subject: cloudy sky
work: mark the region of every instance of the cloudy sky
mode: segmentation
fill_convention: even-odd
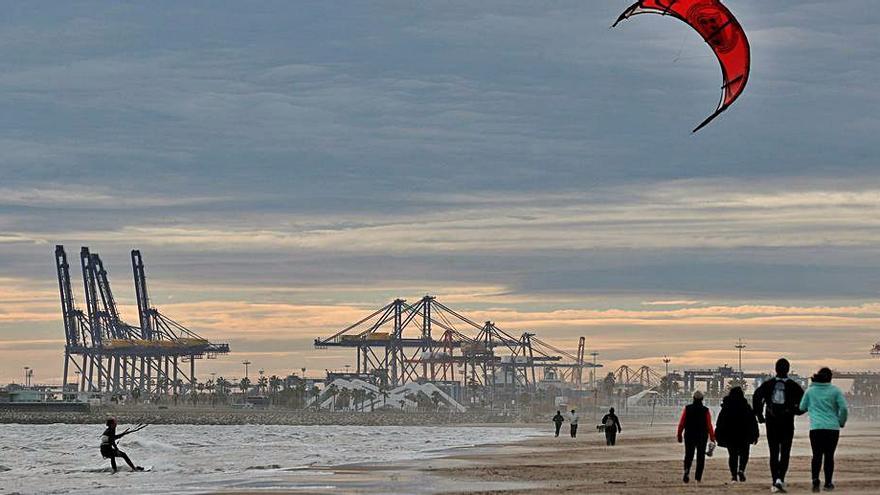
[[[208,338],[229,342],[235,353],[202,368],[235,377],[244,358],[276,374],[307,366],[314,373],[353,362],[348,354],[310,348],[313,337],[330,334],[396,297],[415,299],[428,292],[477,320],[491,319],[512,332],[532,330],[563,348],[573,348],[581,334],[607,365],[659,364],[664,353],[679,367],[734,363],[736,338],[747,341],[746,367],[767,370],[777,355],[788,355],[804,373],[823,363],[842,368],[878,368],[867,353],[880,336],[880,99],[876,87],[880,72],[879,13],[870,0],[825,1],[799,0],[727,0],[751,39],[753,65],[749,87],[733,108],[695,136],[689,131],[717,105],[721,80],[716,60],[697,34],[673,19],[647,15],[608,29],[630,0],[318,2],[6,3],[0,25],[0,382],[20,380],[22,366],[34,366],[38,382],[59,382],[63,338],[53,261],[54,244],[63,243],[74,257],[83,244],[102,254],[126,319],[136,322],[128,253],[135,246],[143,251],[155,305]],[[80,275],[74,272],[75,289],[81,302]]]

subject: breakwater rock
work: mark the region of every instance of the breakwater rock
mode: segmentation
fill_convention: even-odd
[[[115,407],[93,407],[89,412],[55,411],[0,411],[0,423],[45,424],[59,423],[78,424],[102,424],[109,417],[114,417],[122,424],[146,423],[151,424],[237,425],[248,424],[275,425],[344,425],[367,426],[427,426],[459,424],[517,423],[517,418],[492,412],[468,412],[464,413],[380,411],[369,412],[283,409],[245,410],[226,408],[199,408],[185,407],[161,409],[146,407]]]

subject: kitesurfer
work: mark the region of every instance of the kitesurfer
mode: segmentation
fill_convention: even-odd
[[[703,474],[708,440],[715,442],[715,435],[712,423],[710,410],[703,405],[703,393],[698,390],[693,393],[693,402],[684,408],[677,429],[677,441],[685,444],[684,472],[682,480],[687,484],[690,480],[690,470],[696,453],[696,469],[694,475],[695,481],[700,482]]]
[[[776,376],[760,385],[753,394],[753,408],[759,423],[766,423],[766,435],[770,456],[769,462],[770,466],[772,481],[771,491],[775,493],[785,493],[785,478],[788,468],[795,427],[794,422],[795,416],[803,414],[798,407],[804,394],[803,390],[799,384],[789,378],[790,364],[788,360],[780,357],[775,366]]]
[[[811,467],[813,492],[820,492],[820,484],[819,473],[824,461],[825,491],[833,490],[834,486],[832,481],[834,468],[834,457],[839,438],[839,430],[845,426],[848,414],[847,405],[842,392],[839,388],[831,384],[832,372],[829,368],[823,367],[812,377],[812,382],[803,397],[799,405],[800,410],[809,413],[810,421],[810,440],[812,451],[812,458]]]
[[[555,437],[559,437],[561,427],[564,421],[564,418],[560,410],[557,410],[556,415],[552,419],[555,425]]]
[[[622,429],[620,425],[619,419],[615,413],[615,409],[611,407],[608,413],[603,417],[601,422],[604,426],[604,430],[606,438],[606,446],[614,446],[616,443],[616,439],[617,433],[622,432]]]
[[[117,472],[116,456],[122,458],[133,471],[142,471],[145,469],[140,466],[135,466],[126,453],[118,449],[116,441],[128,434],[140,429],[128,430],[120,434],[116,434],[117,422],[115,418],[110,418],[106,422],[107,427],[102,434],[101,439],[100,451],[102,456],[110,459],[113,473]]]
[[[759,437],[759,427],[754,413],[744,395],[743,389],[739,386],[732,387],[727,395],[723,400],[716,424],[715,432],[718,445],[727,448],[729,456],[729,468],[732,482],[746,482],[745,472],[750,452],[750,444],[756,444]]]

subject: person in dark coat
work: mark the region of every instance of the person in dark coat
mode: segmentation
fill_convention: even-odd
[[[703,395],[701,391],[695,391],[693,395],[693,402],[684,408],[679,423],[677,431],[677,441],[685,444],[685,452],[683,482],[687,484],[690,480],[690,470],[696,453],[696,469],[694,478],[697,482],[701,481],[704,467],[708,440],[715,442],[715,435],[710,410],[703,405]]]
[[[561,411],[557,410],[556,415],[552,419],[555,424],[555,437],[559,437],[561,427],[564,421],[564,417],[561,413]]]
[[[721,410],[718,416],[715,429],[716,438],[719,446],[727,448],[729,455],[729,466],[732,482],[746,482],[745,472],[750,452],[750,444],[756,444],[759,437],[759,429],[756,417],[751,407],[746,399],[742,388],[737,386],[732,388],[722,402]]]
[[[615,446],[617,433],[622,431],[620,424],[619,419],[615,413],[615,409],[612,407],[606,415],[602,419],[601,425],[604,425],[604,430],[606,438],[606,446]]]

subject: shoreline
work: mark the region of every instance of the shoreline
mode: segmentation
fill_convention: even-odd
[[[529,423],[507,416],[483,412],[454,413],[444,412],[409,412],[387,411],[358,412],[346,411],[268,409],[264,410],[171,408],[166,409],[117,407],[101,407],[85,412],[61,411],[20,411],[0,410],[0,424],[103,424],[108,417],[115,417],[120,424],[135,424],[140,423],[178,425],[274,425],[307,426],[332,425],[343,426],[429,426],[454,425],[529,426]]]
[[[395,460],[378,450],[371,460],[327,465],[311,464],[307,466],[274,469],[270,466],[284,466],[285,450],[277,450],[261,469],[272,469],[271,485],[260,486],[231,482],[185,492],[217,495],[272,494],[384,494],[389,493],[430,494],[536,495],[550,492],[567,494],[654,495],[673,493],[711,493],[760,494],[769,491],[769,474],[765,436],[752,448],[746,483],[730,483],[726,449],[718,449],[712,458],[708,458],[702,484],[681,482],[682,447],[674,439],[675,424],[666,422],[649,425],[623,420],[623,430],[615,447],[605,446],[603,433],[584,428],[576,440],[564,434],[555,439],[549,423],[461,424],[435,426],[525,428],[534,429],[538,435],[514,440],[512,435],[480,444],[479,432],[464,434],[469,444],[426,451],[426,455]],[[842,432],[835,475],[838,493],[862,495],[880,493],[880,422],[853,421]],[[798,421],[788,481],[791,492],[810,492],[808,428],[806,422]]]
[[[703,493],[766,494],[770,487],[767,446],[763,434],[757,446],[752,446],[747,483],[730,483],[726,450],[719,448],[714,456],[707,459],[702,484],[681,482],[682,446],[675,442],[673,422],[653,425],[627,425],[616,447],[605,447],[603,434],[586,430],[575,440],[565,437],[554,438],[547,427],[548,435],[518,441],[453,448],[440,457],[409,461],[391,466],[379,462],[361,463],[322,468],[325,487],[298,488],[267,491],[276,494],[378,493],[512,495],[537,495],[545,493],[623,495],[663,495],[671,493]],[[835,493],[862,495],[880,493],[880,450],[875,446],[880,439],[880,423],[855,422],[842,431],[841,442],[836,458]],[[806,493],[810,491],[810,450],[807,425],[798,425],[787,480],[790,492]],[[213,495],[241,495],[259,492],[235,489],[204,492]]]

